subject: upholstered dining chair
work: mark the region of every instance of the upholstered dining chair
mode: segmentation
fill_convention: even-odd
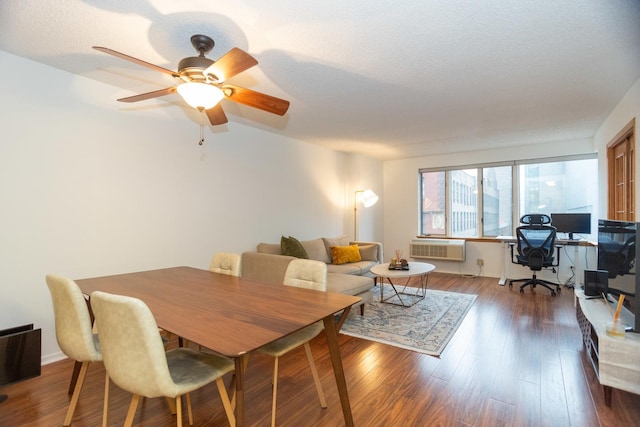
[[[69,406],[63,424],[65,426],[70,426],[79,397],[87,372],[90,363],[102,361],[98,335],[93,333],[91,317],[87,303],[79,287],[73,280],[52,274],[48,274],[45,279],[51,295],[54,312],[56,337],[59,346],[65,355],[81,364]]]
[[[279,357],[294,349],[303,346],[305,350],[320,402],[322,408],[326,408],[327,404],[314,361],[309,342],[323,330],[323,323],[320,321],[263,347],[259,351],[274,357],[274,363],[271,425],[275,427],[276,413],[278,369]],[[290,262],[285,273],[284,281],[285,285],[322,291],[326,291],[327,267],[324,262],[304,259],[297,259]]]
[[[105,367],[109,378],[122,389],[133,394],[124,425],[131,427],[140,397],[165,397],[175,399],[177,426],[182,427],[182,396],[186,394],[189,424],[194,424],[189,393],[215,381],[222,400],[225,412],[231,426],[235,426],[235,418],[225,386],[222,380],[223,375],[234,370],[234,362],[226,357],[200,352],[189,348],[178,348],[166,351],[162,341],[158,334],[158,327],[154,317],[147,305],[139,299],[96,291],[91,294],[91,305],[95,316]],[[104,414],[108,414],[108,402],[105,398]],[[105,391],[109,384],[107,380]]]
[[[241,257],[239,254],[223,252],[220,252],[215,254],[210,264],[209,270],[213,272],[235,276],[241,276]]]

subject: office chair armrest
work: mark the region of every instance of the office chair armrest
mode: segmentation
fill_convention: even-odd
[[[517,260],[514,260],[514,246],[517,244],[514,242],[509,242],[508,244],[510,247],[511,258],[511,262],[515,264],[518,264]]]

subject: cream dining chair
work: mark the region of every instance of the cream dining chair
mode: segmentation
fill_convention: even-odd
[[[223,375],[234,370],[234,361],[217,355],[203,353],[189,348],[177,348],[165,352],[163,343],[158,334],[158,327],[153,315],[147,305],[139,299],[96,291],[91,294],[91,304],[95,317],[101,344],[105,367],[109,378],[122,389],[133,394],[124,425],[131,427],[140,397],[165,397],[175,399],[177,426],[182,427],[182,395],[186,394],[189,424],[194,424],[189,393],[215,381],[230,425],[235,427],[235,418],[225,386],[222,380]],[[104,415],[108,414],[108,402],[105,398]],[[106,381],[105,390],[109,387]]]
[[[213,272],[235,276],[241,276],[241,259],[240,255],[233,253],[220,252],[215,254],[210,264],[209,270]]]
[[[63,425],[70,426],[79,397],[87,372],[90,363],[102,361],[98,335],[93,333],[90,313],[85,298],[77,284],[70,279],[50,274],[45,279],[51,295],[54,311],[56,336],[58,344],[65,355],[74,360],[81,363],[81,365]]]
[[[326,408],[327,404],[314,361],[309,342],[323,330],[323,323],[320,321],[263,347],[259,351],[274,357],[273,389],[271,425],[275,427],[277,392],[278,368],[279,358],[286,353],[303,345],[305,350],[320,402],[322,408]],[[283,280],[285,285],[322,291],[326,291],[327,267],[325,263],[319,261],[303,259],[298,259],[290,261]]]

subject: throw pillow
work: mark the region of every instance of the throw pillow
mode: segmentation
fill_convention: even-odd
[[[358,249],[358,245],[354,245],[344,246],[335,246],[331,247],[331,251],[333,260],[333,264],[338,265],[348,263],[361,261],[360,253]]]
[[[349,246],[349,237],[345,235],[334,238],[323,238],[324,243],[326,248],[326,251],[330,261],[328,262],[333,262],[331,251],[331,247],[338,246]]]
[[[297,258],[308,259],[308,255],[306,251],[300,242],[296,238],[289,236],[288,238],[282,235],[281,240],[281,251],[282,255],[292,256]]]
[[[359,245],[358,247],[360,255],[362,260],[371,261],[378,261],[377,255],[378,251],[378,246],[376,245]]]
[[[331,261],[328,254],[324,243],[321,238],[310,240],[300,242],[306,251],[309,259],[313,260],[317,260],[327,264],[331,263]]]

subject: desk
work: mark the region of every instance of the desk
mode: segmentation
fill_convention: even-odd
[[[344,309],[343,319],[347,316],[351,306],[361,300],[357,297],[265,283],[188,267],[177,267],[165,269],[86,279],[75,281],[87,296],[97,290],[139,298],[149,306],[159,327],[235,360],[236,390],[236,426],[244,426],[244,356],[267,344],[323,319],[329,349],[346,425],[352,426],[353,422],[337,336],[340,325],[335,323],[334,314]]]
[[[434,270],[435,266],[428,263],[414,262],[409,264],[409,270],[389,270],[389,263],[375,265],[370,271],[377,276],[375,280],[380,282],[380,302],[387,302],[405,307],[409,307],[415,304],[420,300],[425,298],[428,274]],[[420,276],[420,284],[413,294],[405,291],[410,278],[416,276]],[[395,293],[385,299],[383,292],[384,287],[383,284],[384,278],[387,278]],[[400,292],[391,279],[406,278],[407,282]],[[403,301],[401,295],[410,296],[412,301],[408,304]],[[397,296],[400,304],[388,300]]]
[[[575,283],[575,288],[580,288],[583,284],[583,270],[580,264],[579,247],[596,247],[598,244],[587,240],[573,240],[555,239],[555,246],[572,246],[574,249],[574,271],[575,275],[574,279]],[[517,244],[517,238],[514,236],[497,236],[496,239],[502,242],[504,252],[502,268],[502,275],[499,281],[499,285],[504,286],[509,277],[509,270],[508,266],[512,263],[510,248],[510,244]],[[518,249],[514,248],[514,253],[516,253]]]

